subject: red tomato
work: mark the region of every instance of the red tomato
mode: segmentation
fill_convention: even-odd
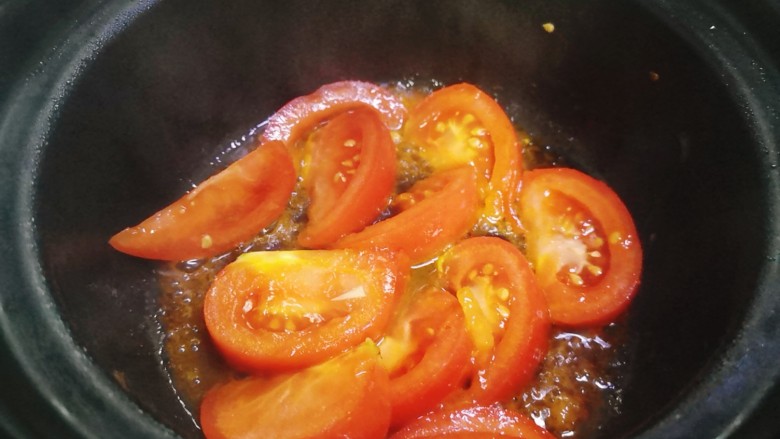
[[[573,169],[555,168],[536,170],[526,173],[520,197],[521,218],[528,231],[527,236],[528,255],[534,265],[539,283],[545,292],[553,321],[560,324],[577,326],[606,324],[611,321],[628,306],[638,286],[642,268],[642,252],[637,232],[630,214],[619,198],[607,185]]]
[[[494,224],[504,218],[513,222],[513,205],[523,164],[521,150],[514,127],[500,105],[487,94],[471,84],[462,83],[443,88],[431,94],[413,109],[405,126],[405,132],[411,141],[424,147],[422,155],[437,171],[468,164],[475,167],[481,178],[482,197],[485,201],[484,215]]]
[[[243,370],[286,370],[308,366],[321,362],[360,343],[368,337],[378,339],[389,322],[397,291],[403,291],[408,267],[405,257],[397,253],[362,250],[301,250],[245,253],[218,275],[204,298],[205,323],[213,340],[228,361]]]
[[[363,106],[370,106],[379,111],[383,121],[389,129],[394,130],[401,127],[406,116],[406,108],[398,98],[385,89],[372,83],[356,81],[342,81],[325,85],[308,95],[296,98],[286,104],[270,117],[262,137],[267,140],[279,140],[291,146],[305,133],[321,122],[341,112]]]
[[[391,376],[390,397],[392,408],[392,424],[397,426],[431,410],[455,389],[463,384],[469,365],[471,343],[465,328],[464,316],[457,301],[448,292],[435,288],[430,288],[408,296],[379,346],[383,363]]]
[[[428,439],[496,439],[496,433],[476,432],[457,432],[451,433],[439,434],[425,437]],[[504,435],[503,437],[513,437]]]
[[[390,439],[445,438],[464,438],[503,437],[508,437],[528,439],[556,439],[553,435],[537,425],[530,419],[518,413],[495,404],[487,406],[469,406],[445,409],[424,416],[406,426],[391,436]]]
[[[476,432],[457,432],[451,433],[439,434],[425,437],[428,439],[496,439],[496,433]],[[503,437],[514,437],[507,435],[500,435]]]
[[[349,233],[359,231],[375,219],[386,206],[394,188],[396,172],[395,147],[389,132],[374,110],[366,108],[343,113],[331,120],[321,131],[312,148],[311,159],[303,180],[311,198],[308,214],[309,221],[298,237],[298,242],[302,247],[319,248],[331,243]]]
[[[366,342],[353,351],[318,365],[294,374],[277,376],[270,379],[257,376],[231,382],[213,389],[207,394],[201,405],[201,423],[204,434],[209,439],[264,439],[268,438],[283,439],[327,438],[341,437],[374,439],[384,437],[388,429],[390,419],[389,386],[387,373],[379,363],[376,347]]]
[[[202,183],[191,192],[134,227],[127,228],[112,237],[109,242],[117,250],[139,257],[174,261],[208,257],[224,252],[251,238],[279,217],[286,207],[293,190],[296,178],[291,156],[281,142],[267,142],[221,172]]]
[[[409,191],[396,197],[394,204],[401,212],[394,216],[369,226],[360,232],[345,236],[334,244],[338,248],[387,248],[405,251],[415,264],[429,260],[448,245],[453,243],[465,235],[475,222],[478,205],[476,178],[473,170],[467,167],[462,167],[436,174],[413,185]]]
[[[449,289],[455,292],[466,317],[467,328],[474,344],[474,359],[477,370],[469,390],[470,399],[487,404],[511,397],[532,379],[546,351],[550,324],[544,295],[537,285],[529,263],[518,249],[502,239],[491,237],[476,237],[460,242],[443,255],[438,262],[439,270]]]

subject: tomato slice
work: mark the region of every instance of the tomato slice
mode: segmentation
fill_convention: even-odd
[[[447,292],[434,287],[407,296],[405,302],[379,345],[382,361],[391,376],[390,395],[392,410],[392,425],[399,426],[432,409],[454,390],[461,387],[468,371],[471,348],[471,343],[465,329],[464,317],[457,301]]]
[[[510,437],[528,439],[556,439],[553,435],[537,425],[530,419],[514,411],[504,408],[497,404],[484,406],[478,405],[459,406],[444,409],[428,414],[409,424],[391,436],[390,439],[445,438],[459,438]]]
[[[218,386],[206,394],[201,406],[201,423],[204,434],[209,439],[264,439],[268,438],[291,439],[341,437],[375,439],[386,436],[390,419],[389,385],[387,373],[379,363],[376,347],[368,341],[352,351],[321,364],[296,373],[267,378],[255,376]]]
[[[435,257],[439,252],[465,235],[475,222],[479,202],[478,198],[475,172],[467,166],[435,174],[414,184],[409,191],[397,196],[393,202],[394,207],[401,212],[396,215],[367,227],[362,231],[348,235],[336,242],[334,246],[338,248],[386,248],[405,251],[415,265]]]
[[[286,370],[308,366],[321,362],[358,344],[368,338],[378,339],[389,322],[397,291],[403,291],[408,270],[406,258],[399,253],[348,249],[344,250],[317,250],[277,251],[246,253],[225,268],[216,278],[204,299],[205,322],[214,342],[229,362],[241,370]]]
[[[488,237],[477,237],[462,241],[446,252],[437,262],[439,271],[450,290],[455,292],[466,317],[467,328],[474,344],[474,360],[477,371],[473,378],[469,392],[470,399],[483,403],[490,403],[504,400],[512,396],[531,380],[546,352],[550,324],[544,295],[537,285],[529,263],[517,248],[500,238]]]
[[[251,238],[278,218],[286,207],[294,188],[296,177],[291,157],[281,142],[267,142],[214,176],[199,185],[192,191],[134,227],[127,228],[113,236],[109,242],[114,248],[128,254],[144,258],[176,261],[208,257],[224,252]]]
[[[484,216],[494,224],[504,219],[510,222],[514,221],[513,205],[523,165],[520,145],[513,125],[500,105],[485,92],[470,84],[462,83],[440,89],[431,94],[412,110],[405,126],[405,133],[412,142],[423,146],[422,155],[435,170],[443,170],[467,164],[476,168],[480,176],[481,198],[485,201]]]
[[[384,88],[371,83],[358,81],[341,81],[322,86],[311,94],[295,98],[286,104],[270,117],[264,131],[263,138],[267,140],[280,140],[289,146],[294,144],[305,133],[321,122],[341,112],[364,106],[369,106],[379,111],[383,121],[388,128],[392,130],[400,129],[406,116],[406,109],[402,102],[393,94]]]
[[[608,323],[627,308],[638,287],[642,268],[642,252],[637,232],[630,213],[616,194],[605,184],[573,169],[553,168],[536,170],[526,173],[520,197],[521,218],[528,231],[527,238],[528,254],[535,267],[538,280],[546,295],[552,320],[559,324],[577,326],[598,325]]]
[[[320,248],[335,241],[348,233],[359,231],[374,220],[386,206],[394,188],[396,168],[395,147],[389,132],[373,109],[365,108],[343,113],[328,122],[321,131],[313,146],[308,171],[304,176],[304,184],[312,199],[308,211],[308,222],[298,238],[298,244],[308,248]]]

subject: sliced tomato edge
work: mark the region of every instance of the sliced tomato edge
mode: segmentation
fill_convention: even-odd
[[[318,340],[316,332],[320,327],[294,333],[292,345],[277,333],[260,330],[256,332],[223,320],[224,309],[231,309],[230,316],[241,314],[241,305],[227,295],[241,295],[232,291],[216,291],[223,286],[221,282],[232,281],[233,270],[242,270],[240,258],[220,272],[207,293],[204,302],[204,312],[207,328],[217,348],[225,359],[236,369],[251,372],[284,372],[310,366],[327,360],[362,342],[367,338],[378,340],[389,322],[398,297],[404,289],[408,276],[408,259],[403,253],[363,249],[346,249],[359,255],[358,263],[368,266],[374,264],[378,258],[382,263],[381,278],[375,281],[381,285],[380,296],[376,298],[380,309],[365,308],[359,316],[351,314],[327,326],[326,338]],[[357,326],[348,324],[359,317],[362,323]],[[341,339],[342,343],[329,343],[334,336]],[[307,252],[326,252],[329,250],[299,250]],[[253,341],[250,346],[243,344],[245,340]],[[310,341],[302,342],[313,337],[317,343]],[[338,332],[335,328],[343,328]]]
[[[295,182],[295,173],[291,158],[280,142],[266,142],[222,171],[202,182],[197,187],[136,225],[124,229],[111,237],[108,242],[116,250],[133,256],[150,259],[177,261],[209,257],[223,253],[250,239],[282,215],[292,194]],[[246,213],[255,227],[246,231],[231,231],[229,240],[216,239],[206,245],[203,240],[203,235],[221,237],[217,226],[188,235],[182,242],[177,242],[154,239],[154,233],[164,236],[169,232],[155,228],[157,223],[172,215],[183,206],[197,200],[200,195],[207,191],[222,190],[219,186],[229,179],[236,179],[235,173],[245,173],[244,167],[251,168],[253,173],[273,177],[273,185],[263,180],[254,184],[263,187],[270,186],[285,196],[281,200],[269,200]],[[145,244],[138,241],[138,235],[151,237],[152,241]],[[259,215],[264,208],[271,211],[263,215]],[[214,221],[219,223],[219,217],[215,217]],[[171,223],[165,227],[175,227]]]
[[[406,108],[398,98],[383,87],[369,82],[348,80],[323,85],[310,94],[296,97],[284,105],[268,119],[263,135],[264,139],[281,141],[291,146],[307,131],[320,122],[340,112],[363,106],[370,106],[380,112],[387,127],[392,130],[399,129],[406,117]]]
[[[610,266],[605,277],[597,284],[580,288],[568,286],[556,281],[552,274],[537,273],[548,300],[552,319],[557,324],[572,327],[600,326],[611,322],[626,310],[637,292],[641,277],[643,252],[638,233],[632,216],[620,197],[605,183],[577,170],[569,168],[544,168],[525,172],[521,196],[521,206],[531,203],[527,202],[528,193],[550,188],[579,201],[593,214],[597,212],[607,212],[607,216],[597,217],[608,236],[613,232],[618,232],[623,238],[631,241],[630,248],[606,240],[610,253]],[[581,294],[600,294],[597,301],[581,302],[573,299]],[[620,272],[616,273],[615,267],[621,268]],[[533,229],[528,232],[533,235]]]
[[[369,138],[369,142],[364,138],[365,145],[371,147],[361,150],[361,162],[348,186],[340,198],[345,201],[331,208],[326,216],[317,219],[315,225],[310,221],[302,230],[298,237],[298,243],[307,248],[322,248],[349,234],[360,231],[378,216],[386,205],[392,193],[395,181],[396,164],[395,155],[395,146],[381,121],[369,118],[377,131],[371,130],[363,131]],[[357,218],[356,226],[348,230],[338,226],[338,222],[345,217]],[[370,188],[374,192],[378,192],[382,195],[369,200],[365,194],[366,188]],[[372,108],[371,113],[377,114]]]
[[[403,251],[409,255],[413,264],[420,264],[433,258],[445,248],[465,236],[475,222],[478,206],[478,199],[475,174],[471,168],[463,167],[435,174],[428,178],[435,178],[446,173],[453,175],[457,173],[470,174],[461,181],[453,177],[441,192],[423,200],[410,208],[396,215],[373,224],[358,232],[346,235],[331,246],[331,248],[376,248]],[[434,249],[417,247],[410,249],[399,243],[400,239],[409,235],[409,225],[414,225],[417,234],[421,229],[424,235],[436,238],[440,233],[437,227],[430,224],[439,224],[443,221],[448,222],[458,237],[449,242],[437,244]],[[456,207],[445,212],[435,205],[455,194],[459,194]],[[463,220],[454,221],[459,217],[451,214],[450,210],[461,212]],[[392,237],[388,242],[387,236]]]

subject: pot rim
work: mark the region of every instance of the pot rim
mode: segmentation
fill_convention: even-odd
[[[752,301],[746,310],[743,323],[730,343],[711,362],[706,375],[689,388],[678,404],[638,435],[637,439],[688,437],[694,431],[701,437],[725,438],[734,433],[771,392],[780,386],[780,373],[776,360],[780,350],[780,326],[770,321],[780,314],[780,199],[780,144],[780,75],[777,66],[744,24],[734,19],[731,11],[715,2],[700,1],[682,2],[663,0],[642,5],[702,54],[706,62],[722,76],[733,101],[738,104],[747,125],[751,127],[756,146],[764,155],[761,168],[766,196],[767,242],[762,255],[764,262],[757,280]]]
[[[48,131],[57,114],[60,103],[66,100],[74,80],[103,47],[140,15],[157,4],[159,0],[143,0],[136,2],[118,0],[99,6],[90,6],[74,12],[77,16],[76,25],[45,37],[45,42],[58,42],[32,58],[35,63],[11,87],[0,116],[0,174],[4,184],[0,184],[0,202],[9,207],[0,219],[0,239],[9,257],[6,264],[0,264],[0,275],[4,290],[0,296],[0,334],[18,366],[19,374],[33,384],[40,401],[64,421],[69,431],[57,432],[64,437],[154,437],[176,439],[177,435],[144,411],[97,367],[72,337],[68,328],[61,318],[42,269],[34,224],[34,188],[40,156],[45,147]],[[21,322],[13,316],[23,312],[27,320]],[[12,420],[4,419],[11,429],[18,430]],[[73,392],[73,385],[80,387],[80,392]]]

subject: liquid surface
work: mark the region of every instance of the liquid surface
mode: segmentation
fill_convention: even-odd
[[[548,352],[534,381],[521,393],[504,404],[525,414],[560,438],[592,438],[606,420],[620,413],[622,389],[626,367],[626,323],[619,321],[601,329],[572,329],[553,328]],[[211,387],[236,374],[221,359],[210,341],[203,317],[203,298],[215,276],[222,268],[246,251],[295,249],[297,233],[304,224],[308,197],[299,183],[288,208],[281,218],[252,241],[229,253],[205,260],[165,264],[159,271],[161,319],[165,334],[165,348],[170,376],[182,402],[190,413],[197,413],[202,397]],[[398,147],[398,166],[397,191],[402,192],[416,181],[429,175],[431,171],[413,145],[401,143]],[[524,143],[525,168],[560,165],[563,161],[548,149],[539,147],[520,131],[519,139]],[[412,106],[437,83],[418,86],[408,82],[394,85],[394,91],[403,96],[407,105]],[[473,235],[498,235],[524,249],[524,238],[485,224],[476,224]],[[231,152],[250,149],[255,144],[257,133],[253,131],[230,143]],[[424,267],[415,271],[416,278],[431,270]]]

